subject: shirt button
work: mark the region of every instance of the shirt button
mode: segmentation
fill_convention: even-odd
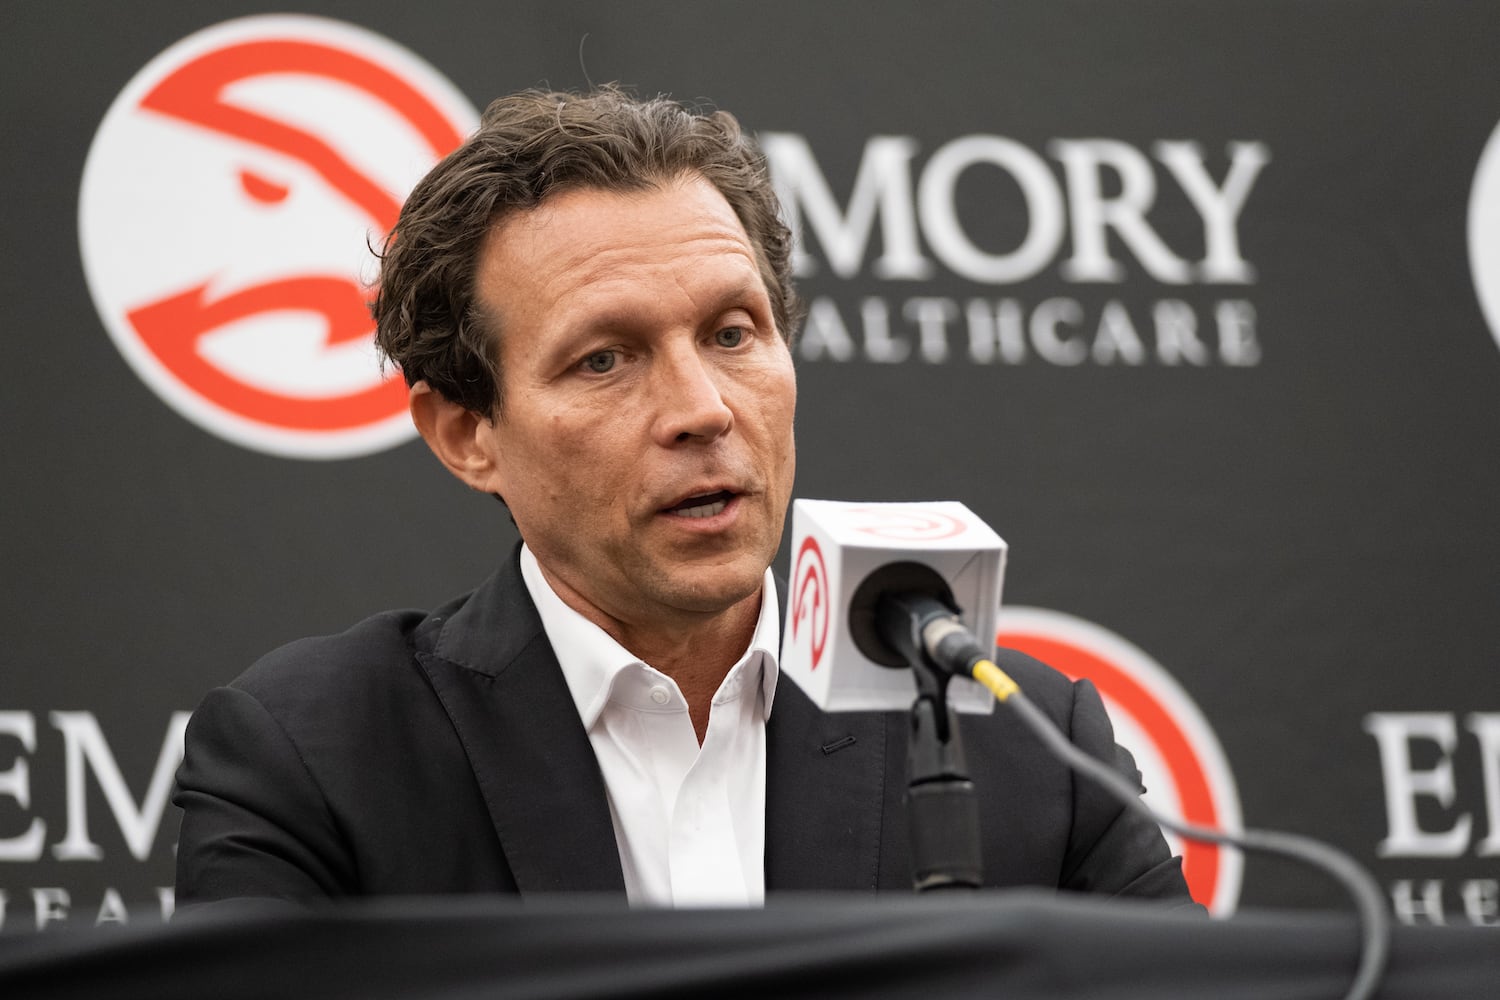
[[[655,686],[650,689],[649,696],[653,702],[659,705],[663,705],[667,703],[670,697],[669,693],[665,687],[659,686]]]

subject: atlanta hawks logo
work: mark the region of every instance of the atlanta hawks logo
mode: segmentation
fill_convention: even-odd
[[[132,79],[106,113],[87,156],[80,198],[80,242],[86,280],[105,327],[132,369],[178,413],[219,437],[262,452],[298,458],[339,458],[379,451],[412,437],[400,375],[381,372],[373,347],[366,281],[373,275],[370,253],[394,224],[406,191],[477,123],[477,112],[447,80],[412,53],[371,32],[338,22],[304,16],[264,16],[226,22],[182,39],[155,58]]]
[[[999,611],[997,645],[1026,652],[1075,679],[1086,678],[1099,690],[1114,724],[1117,742],[1132,752],[1147,790],[1145,800],[1156,810],[1188,822],[1238,831],[1242,825],[1236,786],[1222,750],[1208,722],[1174,678],[1142,650],[1117,635],[1083,619],[1044,609],[1012,607]],[[1193,897],[1217,915],[1229,915],[1238,901],[1242,868],[1241,854],[1212,845],[1180,840],[1168,833],[1174,852],[1182,856],[1184,873]]]
[[[793,574],[791,599],[792,603],[791,630],[794,643],[803,635],[808,636],[811,644],[810,669],[816,669],[822,659],[826,646],[830,623],[830,584],[822,554],[815,537],[807,536],[798,550]]]
[[[1477,165],[1468,208],[1468,239],[1471,273],[1482,312],[1496,341],[1500,345],[1500,127],[1496,128],[1486,145]]]
[[[883,539],[918,542],[930,542],[956,537],[967,531],[967,525],[960,519],[919,505],[910,507],[893,504],[884,504],[868,507],[851,507],[843,513],[856,526],[855,530]]]

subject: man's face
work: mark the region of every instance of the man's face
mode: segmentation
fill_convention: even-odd
[[[590,607],[630,630],[700,620],[755,596],[778,545],[793,480],[795,383],[790,353],[775,323],[751,242],[724,197],[701,176],[690,175],[649,191],[620,193],[587,188],[554,195],[537,208],[505,219],[487,238],[477,272],[476,297],[498,324],[503,386],[498,420],[480,426],[481,442],[497,469],[488,486],[505,498],[520,532],[564,600],[588,614]]]

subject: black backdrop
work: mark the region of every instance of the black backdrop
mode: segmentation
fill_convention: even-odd
[[[800,283],[818,318],[799,347],[799,497],[964,500],[1011,543],[1005,603],[1059,610],[1127,638],[1175,677],[1223,745],[1246,824],[1299,830],[1331,840],[1372,866],[1405,920],[1500,922],[1500,460],[1500,322],[1487,322],[1474,279],[1500,287],[1500,267],[1471,261],[1470,222],[1481,154],[1500,121],[1500,12],[1487,3],[584,3],[530,4],[300,3],[296,9],[361,26],[417,54],[478,105],[509,89],[613,80],[731,109],[749,128],[810,152],[834,204],[848,210],[873,143],[902,136],[906,179],[882,174],[879,209],[846,274],[830,262],[834,226],[807,219],[816,191],[795,202],[812,268]],[[5,527],[0,535],[5,624],[0,663],[0,882],[7,928],[29,928],[57,913],[90,923],[125,906],[150,919],[170,878],[176,819],[170,807],[138,858],[121,827],[154,819],[148,788],[173,717],[283,640],[338,629],[380,607],[432,605],[475,584],[511,547],[514,532],[492,500],[465,493],[414,440],[365,455],[318,462],[238,446],[181,416],[137,376],[109,337],[80,263],[79,202],[84,163],[100,121],[130,79],[171,44],[210,24],[287,7],[248,3],[10,4],[0,10],[6,236],[0,296],[9,371],[1,400]],[[941,220],[919,196],[933,158],[963,136],[1001,137],[1044,166],[1063,213],[1054,252],[1021,280],[975,280],[945,258]],[[1078,280],[1071,270],[1088,205],[1067,156],[1145,165],[1157,191],[1142,218],[1188,273],[1185,282],[1151,272],[1139,237],[1105,234],[1120,280]],[[1210,248],[1195,204],[1160,156],[1161,143],[1194,143],[1211,185],[1224,185],[1234,142],[1265,154],[1230,228],[1249,280],[1199,275]],[[961,173],[948,199],[976,254],[1003,259],[1039,220],[1010,171],[983,161]],[[1336,905],[1337,889],[1277,863],[1248,861],[1239,904]],[[1022,323],[1012,354],[970,345],[974,299]],[[1159,310],[1195,321],[1203,356],[1165,361],[1153,320]],[[876,263],[894,249],[913,249],[930,267],[925,278],[884,277]],[[1220,346],[1220,311],[1253,319],[1253,336]],[[1427,836],[1381,848],[1407,814]],[[1120,172],[1097,169],[1103,201],[1124,194]],[[904,200],[914,210],[912,240],[888,228]],[[923,307],[950,316],[940,336],[913,318]],[[154,253],[151,228],[136,235],[140,255]],[[783,185],[809,177],[777,161]]]

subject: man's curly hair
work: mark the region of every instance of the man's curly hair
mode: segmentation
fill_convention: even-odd
[[[427,174],[411,193],[383,247],[378,286],[371,308],[376,322],[376,342],[383,355],[399,367],[408,385],[423,381],[448,400],[487,417],[501,412],[498,321],[475,301],[475,274],[483,242],[496,223],[513,213],[535,208],[553,193],[576,189],[638,191],[658,187],[686,175],[701,175],[715,186],[736,213],[754,248],[780,335],[789,342],[802,316],[791,281],[790,233],[780,219],[764,157],[727,111],[699,113],[665,97],[640,100],[611,84],[586,94],[533,90],[498,99],[488,106],[475,133]]]

